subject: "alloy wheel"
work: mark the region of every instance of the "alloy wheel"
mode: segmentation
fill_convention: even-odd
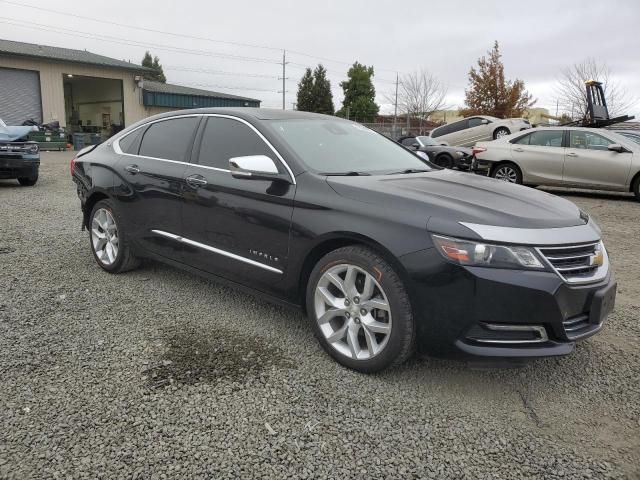
[[[340,264],[332,267],[323,273],[316,286],[314,299],[315,317],[321,332],[331,347],[346,357],[357,360],[367,360],[381,353],[388,342],[392,327],[391,309],[386,294],[374,277],[360,267],[349,264]]]
[[[511,167],[507,166],[502,166],[496,170],[494,177],[496,179],[504,181],[511,183],[517,183],[517,174],[515,170]]]
[[[118,254],[119,241],[118,234],[117,225],[111,212],[104,208],[100,208],[94,214],[91,225],[91,235],[92,245],[96,256],[102,264],[109,266],[115,262]]]
[[[498,139],[506,136],[509,135],[508,131],[504,129],[499,129],[496,133],[496,139]]]

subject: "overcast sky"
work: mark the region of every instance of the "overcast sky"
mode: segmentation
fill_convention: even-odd
[[[375,67],[375,84],[379,101],[386,113],[392,110],[384,98],[394,90],[395,74],[425,69],[439,77],[449,88],[448,103],[455,107],[462,106],[469,68],[499,40],[507,78],[524,80],[527,88],[538,100],[538,105],[555,113],[555,82],[562,68],[590,56],[608,64],[616,79],[638,100],[630,113],[640,118],[640,0],[612,1],[548,1],[524,2],[486,1],[480,2],[450,0],[445,2],[404,1],[261,1],[257,0],[160,2],[151,0],[95,2],[59,1],[42,3],[31,0],[1,0],[0,38],[87,50],[104,55],[139,63],[146,49],[159,56],[169,82],[262,99],[264,107],[281,107],[282,48],[287,50],[287,108],[292,108],[298,83],[305,67],[323,63],[329,71],[336,109],[340,107],[342,98],[339,82],[344,79],[348,65],[356,60]]]

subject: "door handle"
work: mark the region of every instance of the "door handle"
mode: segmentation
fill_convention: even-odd
[[[576,153],[572,152],[568,153],[567,152],[567,156],[572,157],[578,157],[578,155]]]
[[[523,152],[524,150],[522,148],[518,147],[513,149],[515,150],[513,151],[519,152]]]
[[[203,176],[196,174],[195,174],[185,178],[186,183],[193,188],[197,188],[199,187],[206,186],[208,182],[207,181]]]
[[[130,173],[132,174],[136,174],[140,172],[140,170],[138,166],[134,164],[133,164],[125,167],[125,170]]]

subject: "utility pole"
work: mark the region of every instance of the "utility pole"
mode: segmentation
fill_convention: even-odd
[[[289,62],[286,62],[286,52],[287,51],[283,50],[282,65],[282,91],[277,92],[282,94],[282,109],[285,110],[286,108],[286,92],[285,81],[287,80],[286,75],[286,64]]]
[[[398,79],[399,81],[398,73],[396,73],[395,97],[394,111],[393,128],[393,134],[394,140],[398,137],[396,127],[397,129],[397,118],[398,96]]]

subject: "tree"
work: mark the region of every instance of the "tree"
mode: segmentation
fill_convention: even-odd
[[[610,69],[605,63],[600,64],[593,58],[587,58],[581,62],[567,67],[562,70],[556,86],[556,92],[558,105],[561,111],[573,120],[581,120],[586,117],[587,112],[586,81],[591,80],[602,82],[609,113],[612,117],[625,114],[633,106],[634,102],[627,90],[612,78]]]
[[[371,122],[378,115],[379,107],[375,102],[375,89],[372,82],[374,71],[373,67],[368,67],[356,61],[347,73],[348,79],[340,83],[344,93],[343,107],[337,113],[338,116],[346,117],[363,122]]]
[[[333,115],[334,111],[333,100],[330,81],[326,77],[326,70],[320,63],[313,72],[308,67],[298,85],[297,100],[297,110],[304,111]]]
[[[441,83],[439,79],[425,70],[413,72],[403,76],[399,81],[398,96],[398,107],[401,112],[407,114],[411,117],[415,117],[419,118],[419,122],[420,132],[422,133],[423,122],[433,113],[446,108],[445,99],[447,92],[447,87]],[[387,101],[395,104],[395,98],[387,97]]]
[[[312,92],[315,103],[315,107],[314,112],[323,114],[332,115],[334,114],[333,96],[332,96],[330,80],[326,78],[326,70],[320,63],[314,71]]]
[[[483,115],[490,115],[500,118],[519,117],[529,108],[533,106],[536,102],[526,90],[524,82],[520,79],[505,81],[504,68],[499,50],[498,42],[496,41],[492,50],[488,52],[488,58],[484,56],[478,60],[478,69],[472,67],[469,73],[469,88],[465,90],[465,104],[466,108],[460,109],[460,114],[464,116]]]
[[[143,74],[143,78],[148,80],[166,83],[166,78],[163,72],[162,64],[161,66],[158,56],[152,57],[149,51],[146,51],[141,64],[145,67],[152,69],[154,71],[148,72],[148,71]]]
[[[297,100],[296,108],[301,111],[314,111],[313,92],[313,76],[311,68],[307,68],[303,76],[298,85]]]

